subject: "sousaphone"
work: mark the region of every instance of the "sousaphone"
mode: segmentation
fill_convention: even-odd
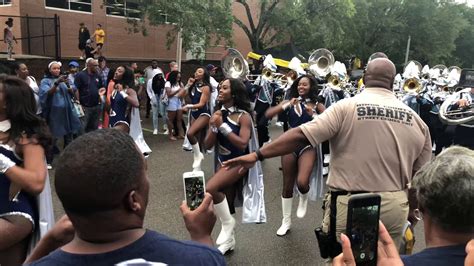
[[[226,78],[234,78],[238,79],[245,80],[249,72],[249,67],[247,62],[239,51],[233,48],[228,48],[226,55],[222,58],[221,62],[221,66],[224,74]]]
[[[308,60],[309,68],[310,72],[315,76],[324,78],[330,73],[332,65],[333,66],[335,62],[335,60],[333,54],[328,50],[324,48],[320,48],[313,52],[310,56]]]

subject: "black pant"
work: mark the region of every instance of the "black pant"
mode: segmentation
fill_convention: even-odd
[[[267,103],[264,103],[257,100],[256,103],[254,110],[255,110],[256,114],[257,132],[258,136],[259,146],[262,147],[264,142],[268,142],[270,138],[269,135],[268,124],[268,120],[265,116],[265,114],[266,110],[271,106]]]
[[[147,119],[150,115],[151,105],[150,99],[149,97],[145,97],[147,98],[146,109],[146,117]]]

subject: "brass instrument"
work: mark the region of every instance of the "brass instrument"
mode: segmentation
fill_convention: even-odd
[[[331,66],[335,63],[335,60],[333,54],[328,50],[324,48],[320,48],[313,52],[310,56],[308,60],[309,68],[310,72],[315,76],[324,78],[329,74],[331,70]]]
[[[418,78],[413,78],[415,77],[406,79],[403,85],[403,89],[406,93],[411,94],[419,94],[422,90],[422,85]]]
[[[221,66],[225,77],[230,78],[235,78],[245,80],[249,74],[249,67],[247,62],[239,51],[233,48],[228,48],[226,55],[222,58],[221,62]]]
[[[448,111],[448,107],[452,104],[452,101],[445,100],[447,101],[444,101],[440,108],[439,115],[440,120],[444,123],[450,125],[456,125],[468,123],[472,121],[474,121],[474,104],[471,104],[465,108],[461,109],[454,110]]]

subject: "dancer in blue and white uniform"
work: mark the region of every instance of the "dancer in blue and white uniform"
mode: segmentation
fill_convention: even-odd
[[[250,111],[250,103],[244,83],[236,79],[226,79],[221,84],[218,96],[218,110],[213,114],[209,122],[210,127],[204,143],[207,150],[215,146],[216,160],[216,171],[207,184],[206,189],[213,197],[215,214],[221,220],[222,228],[216,242],[219,250],[224,254],[229,250],[233,250],[235,246],[235,239],[234,234],[235,220],[231,214],[235,212],[234,207],[238,204],[236,199],[243,199],[243,223],[258,223],[266,221],[263,194],[263,178],[260,165],[256,165],[256,168],[241,172],[238,168],[228,169],[221,167],[222,162],[247,154],[257,148],[257,143]]]
[[[291,213],[294,188],[296,182],[300,197],[297,212],[297,217],[301,218],[305,216],[310,188],[310,182],[312,185],[313,194],[312,200],[322,196],[322,189],[323,185],[322,178],[322,164],[320,148],[315,149],[309,145],[293,153],[281,156],[283,175],[282,206],[283,219],[281,227],[277,230],[277,235],[281,236],[285,235],[291,226]],[[310,121],[318,114],[324,111],[325,107],[322,103],[318,103],[317,99],[318,93],[316,80],[307,74],[296,79],[289,90],[289,96],[290,100],[286,100],[278,105],[267,110],[265,115],[269,119],[281,113],[287,112],[289,128],[294,128]],[[316,180],[309,180],[313,175]]]
[[[52,139],[45,121],[36,115],[36,104],[34,95],[27,83],[16,77],[0,76],[0,83],[0,265],[21,265],[26,257],[28,241],[32,233],[38,226],[39,211],[35,196],[41,193],[44,189],[47,176],[47,172],[45,160],[45,151],[51,147]]]
[[[192,166],[194,170],[201,170],[201,161],[205,158],[200,148],[199,141],[203,137],[211,115],[210,106],[211,87],[210,82],[210,74],[203,68],[201,67],[196,70],[193,78],[189,78],[187,85],[185,87],[186,98],[189,103],[183,107],[183,112],[190,111],[190,119],[186,136],[192,147],[194,160]]]

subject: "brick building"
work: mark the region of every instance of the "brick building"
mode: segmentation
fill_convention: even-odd
[[[22,20],[24,16],[39,17],[59,17],[59,30],[60,36],[58,45],[61,57],[69,58],[80,57],[80,52],[78,48],[78,31],[80,21],[85,23],[92,35],[98,23],[101,24],[106,33],[106,39],[103,51],[104,55],[110,58],[121,59],[137,59],[148,60],[154,58],[164,61],[174,60],[176,56],[176,43],[168,50],[166,46],[166,33],[171,25],[151,26],[147,27],[148,35],[144,37],[141,33],[129,34],[126,29],[128,25],[125,16],[137,16],[139,0],[115,0],[109,1],[113,7],[105,5],[103,0],[0,0],[0,19],[6,20],[7,16],[12,16],[15,21]],[[247,35],[234,24],[234,42],[237,49],[245,55],[251,50]],[[224,47],[211,47],[206,52],[206,60],[220,60]],[[29,29],[24,22],[17,22],[14,27],[14,34],[18,38],[26,38]],[[25,39],[22,39],[15,47],[16,54],[27,54],[35,44],[31,43],[27,45]],[[238,17],[245,17],[245,10],[239,5],[234,4],[233,13]],[[191,59],[191,53],[183,54],[183,61]],[[253,0],[251,5],[255,6],[257,0]],[[3,42],[0,49],[5,50]],[[55,45],[49,43],[44,46]],[[256,7],[251,10],[258,10]]]

